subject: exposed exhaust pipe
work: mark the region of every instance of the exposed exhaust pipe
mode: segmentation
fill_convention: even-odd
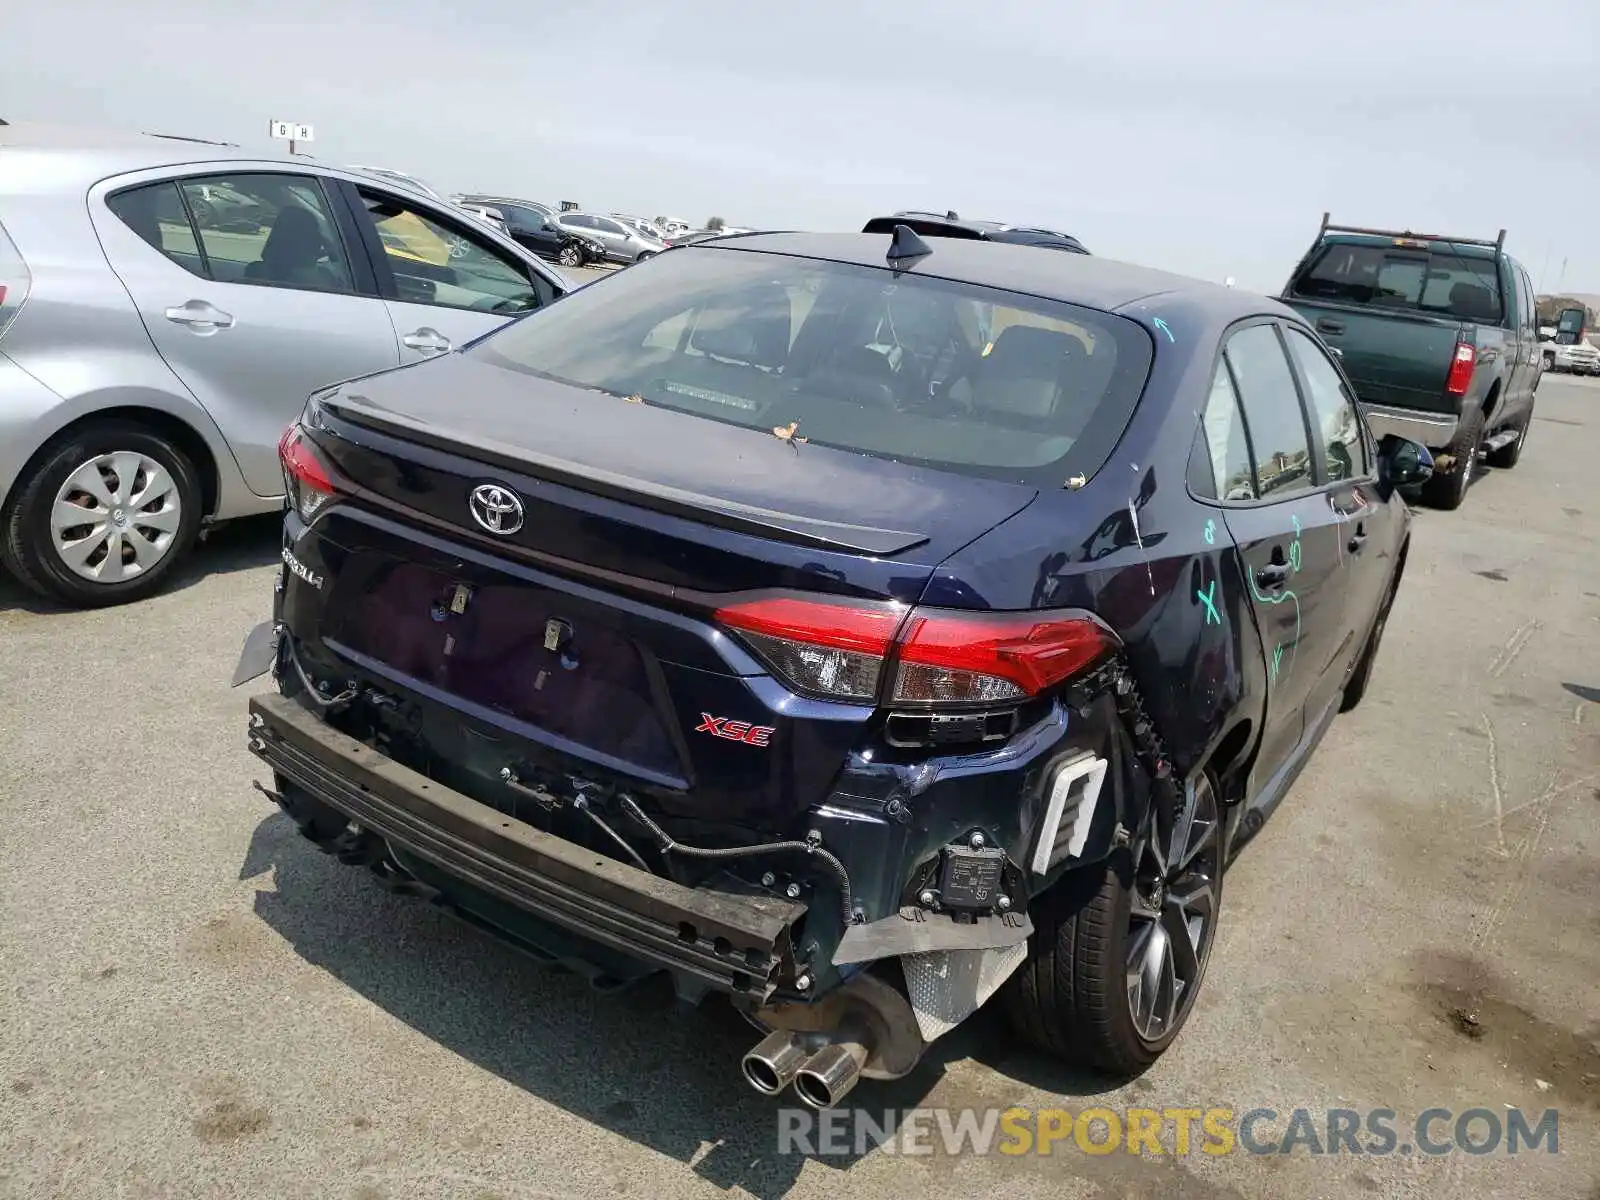
[[[811,1056],[810,1052],[796,1033],[779,1030],[769,1034],[744,1056],[741,1065],[743,1076],[757,1091],[770,1096],[778,1094],[790,1085]]]
[[[810,1107],[820,1110],[835,1106],[850,1092],[859,1080],[868,1055],[867,1048],[856,1040],[830,1043],[807,1059],[794,1078],[795,1093]]]

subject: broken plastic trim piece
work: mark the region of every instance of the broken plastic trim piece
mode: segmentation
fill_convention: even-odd
[[[1087,753],[1059,767],[1051,786],[1048,801],[1030,864],[1031,871],[1037,876],[1043,876],[1059,861],[1080,856],[1085,848],[1102,788],[1108,764],[1106,759]]]

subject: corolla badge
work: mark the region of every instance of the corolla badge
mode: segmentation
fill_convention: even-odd
[[[469,500],[469,508],[474,519],[483,528],[493,534],[505,536],[515,533],[522,527],[524,519],[523,505],[519,497],[507,488],[492,484],[480,484],[472,490]]]

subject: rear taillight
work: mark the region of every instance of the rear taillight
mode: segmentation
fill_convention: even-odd
[[[310,522],[321,509],[336,496],[338,491],[327,468],[317,456],[298,421],[289,427],[280,440],[278,450],[289,501],[305,522]]]
[[[1476,351],[1473,345],[1466,343],[1457,343],[1446,383],[1447,395],[1458,396],[1464,395],[1470,385],[1476,361]]]
[[[1119,644],[1115,634],[1091,614],[1076,610],[1017,613],[990,613],[793,597],[771,597],[736,604],[717,610],[716,622],[732,630],[787,684],[801,693],[856,702],[872,702],[882,695],[888,703],[919,705],[989,704],[1019,701],[1038,696],[1099,661]],[[883,679],[892,662],[893,678],[885,688]]]

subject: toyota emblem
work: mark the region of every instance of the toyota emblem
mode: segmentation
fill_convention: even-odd
[[[469,501],[469,508],[475,521],[488,532],[502,536],[514,534],[523,526],[524,512],[522,503],[518,496],[507,488],[491,484],[481,484],[472,490]]]

